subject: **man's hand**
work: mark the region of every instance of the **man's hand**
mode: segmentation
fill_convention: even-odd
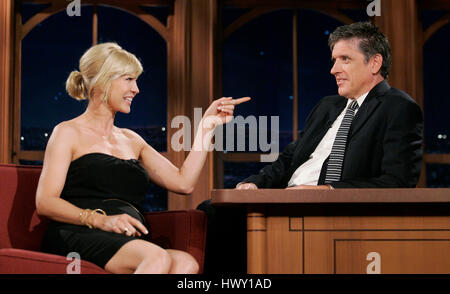
[[[235,189],[240,190],[254,190],[259,188],[253,183],[240,183],[238,184],[237,185]]]
[[[295,186],[286,188],[286,189],[295,190],[299,189],[310,190],[330,190],[333,188],[329,185],[320,185],[316,186],[308,185],[297,185],[299,186]]]

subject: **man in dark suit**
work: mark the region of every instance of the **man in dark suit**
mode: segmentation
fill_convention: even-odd
[[[237,185],[237,189],[276,188],[301,189],[366,188],[390,188],[415,187],[420,174],[422,154],[421,148],[423,124],[422,111],[412,98],[402,91],[390,87],[386,80],[390,67],[390,53],[389,44],[385,36],[372,24],[365,22],[340,27],[330,36],[329,43],[334,64],[331,70],[336,79],[339,95],[323,97],[314,108],[307,119],[305,127],[296,141],[288,145],[276,161],[262,169],[258,175],[250,176]],[[344,125],[346,121],[347,109],[354,100],[357,104],[352,117],[347,120],[347,131]]]
[[[339,95],[323,97],[311,112],[298,139],[286,147],[277,160],[262,169],[259,174],[250,176],[237,185],[237,189],[276,188],[299,189],[372,188],[386,188],[415,187],[420,174],[422,154],[421,148],[422,142],[423,120],[421,108],[405,93],[389,86],[386,80],[390,70],[390,50],[388,40],[376,27],[366,22],[339,27],[330,35],[329,43],[332,54],[333,66],[330,73],[335,76]],[[241,208],[229,209],[215,208],[207,201],[197,207],[207,212],[209,221],[205,272],[235,272],[238,265],[245,257],[245,231],[241,230],[245,221],[244,212]],[[240,269],[245,272],[245,266]]]

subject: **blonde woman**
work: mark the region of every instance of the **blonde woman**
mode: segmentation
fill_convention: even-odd
[[[175,166],[151,147],[136,132],[114,126],[114,119],[117,112],[128,113],[138,91],[137,80],[142,71],[142,66],[135,56],[114,43],[104,43],[92,47],[80,58],[79,71],[73,71],[67,79],[66,88],[70,96],[78,100],[89,99],[86,112],[75,118],[58,124],[54,129],[46,148],[42,172],[36,194],[36,205],[38,214],[48,217],[51,221],[43,241],[42,249],[47,252],[66,256],[70,252],[78,252],[82,259],[92,262],[112,273],[197,273],[198,265],[194,258],[186,252],[174,250],[165,250],[141,238],[149,232],[141,215],[139,206],[151,181],[171,191],[187,195],[192,192],[206,158],[208,147],[203,142],[210,144],[213,127],[229,122],[232,118],[234,106],[251,99],[247,97],[242,99],[221,98],[212,103],[205,113],[194,141],[194,151],[190,152],[180,169]],[[206,117],[212,118],[207,125],[203,123]]]

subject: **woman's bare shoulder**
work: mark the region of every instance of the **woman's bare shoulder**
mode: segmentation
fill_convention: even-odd
[[[144,141],[142,137],[134,131],[126,128],[119,128],[120,132],[129,139],[134,140],[140,141]]]
[[[49,143],[53,143],[56,142],[59,144],[74,146],[78,140],[80,132],[79,131],[79,127],[71,120],[69,121],[64,121],[56,125],[53,130],[50,138]]]
[[[72,152],[78,141],[79,137],[79,132],[72,122],[68,121],[64,121],[56,125],[53,130],[46,147],[44,162],[44,167],[50,162],[56,162],[52,159],[56,159],[60,165],[65,162],[68,164],[70,161],[72,156]]]
[[[53,132],[53,133],[57,132],[57,135],[77,135],[79,132],[79,128],[77,125],[76,121],[72,120],[67,120],[69,121],[65,121],[61,122],[54,127]]]
[[[148,145],[146,142],[139,134],[132,130],[125,128],[121,128],[120,130],[122,134],[126,137],[138,156],[139,157],[143,148],[147,145]]]

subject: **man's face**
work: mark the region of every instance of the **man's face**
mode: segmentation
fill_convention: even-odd
[[[338,94],[347,98],[352,98],[356,99],[365,93],[371,90],[374,76],[372,73],[372,65],[370,60],[366,64],[364,55],[359,48],[359,40],[354,38],[355,39],[341,40],[336,43],[332,51],[333,66],[330,73],[335,76],[338,87]]]

